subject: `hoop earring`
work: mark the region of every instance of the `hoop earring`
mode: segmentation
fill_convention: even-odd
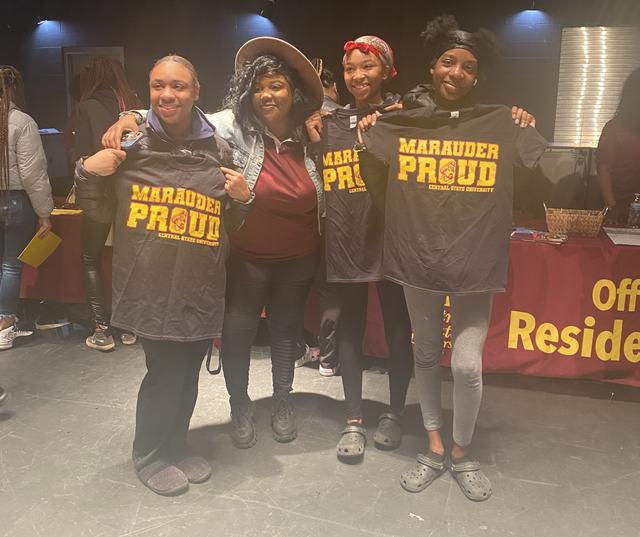
[[[478,79],[475,79],[473,84],[474,88],[476,85],[477,87]]]

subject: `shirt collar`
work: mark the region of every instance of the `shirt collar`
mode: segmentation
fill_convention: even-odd
[[[287,138],[281,141],[273,134],[269,130],[265,129],[264,134],[272,140],[274,144],[277,153],[279,154],[284,146],[285,150],[288,144],[296,144],[300,142],[296,138],[292,137]]]

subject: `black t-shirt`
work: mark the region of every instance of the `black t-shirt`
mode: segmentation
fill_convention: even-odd
[[[356,139],[356,131],[358,115],[355,109],[340,109],[323,118],[322,163],[324,189],[326,200],[325,241],[327,280],[337,282],[353,282],[376,281],[381,279],[383,213],[374,206],[360,175],[358,155],[353,149]]]
[[[365,135],[366,145],[373,155],[387,163],[389,168],[386,196],[383,271],[386,278],[405,285],[438,293],[467,294],[502,291],[506,287],[509,240],[512,223],[513,166],[534,167],[546,147],[546,141],[532,127],[522,128],[514,124],[510,110],[503,106],[477,105],[454,113],[440,111],[410,110],[383,117]]]
[[[115,225],[113,276],[112,324],[151,339],[179,341],[194,341],[220,336],[223,318],[226,274],[225,269],[228,241],[222,220],[223,209],[227,201],[224,187],[225,178],[220,168],[223,150],[228,151],[228,145],[216,136],[196,141],[183,148],[170,145],[149,131],[139,143],[140,149],[128,153],[127,158],[114,177],[118,206]]]

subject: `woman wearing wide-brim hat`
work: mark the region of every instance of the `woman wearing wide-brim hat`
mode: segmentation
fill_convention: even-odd
[[[321,106],[323,96],[322,85],[317,73],[305,55],[289,43],[273,37],[258,37],[243,44],[236,55],[235,70],[221,111],[207,116],[219,134],[232,146],[235,169],[243,174],[254,194],[252,206],[243,226],[231,235],[232,249],[228,265],[228,281],[221,353],[226,384],[230,397],[234,444],[240,448],[250,448],[256,441],[253,406],[248,393],[248,377],[251,347],[263,308],[266,307],[270,334],[273,381],[273,405],[271,421],[274,438],[281,443],[296,439],[297,430],[289,395],[292,388],[297,341],[307,295],[318,265],[320,246],[320,217],[324,211],[322,181],[307,151],[308,142],[303,121]],[[107,147],[118,147],[122,130],[136,128],[131,116],[125,116],[105,135],[104,142]]]

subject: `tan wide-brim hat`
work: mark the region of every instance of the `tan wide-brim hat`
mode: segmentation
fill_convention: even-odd
[[[236,72],[246,65],[262,55],[270,55],[275,56],[286,62],[298,75],[304,87],[302,88],[306,96],[313,101],[320,107],[324,97],[322,84],[317,72],[307,57],[298,49],[286,41],[277,38],[264,36],[251,39],[243,44],[237,52],[235,60],[235,68]]]

